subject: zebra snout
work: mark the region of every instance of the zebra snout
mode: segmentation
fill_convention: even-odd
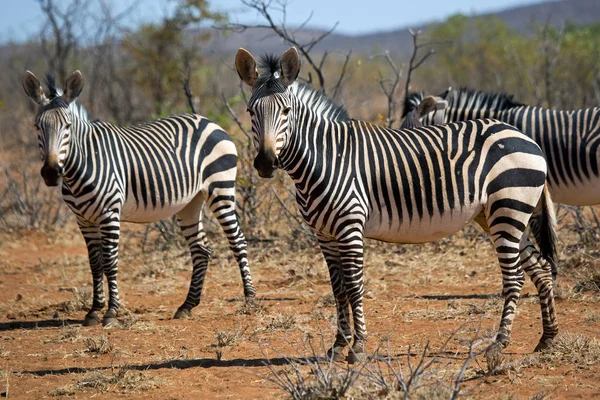
[[[257,155],[254,161],[254,166],[258,173],[260,177],[265,178],[269,178],[273,177],[275,172],[279,166],[278,160],[275,154],[272,150],[261,150]]]
[[[56,162],[46,162],[41,169],[41,174],[47,186],[52,187],[57,186],[59,178],[63,175],[63,167]]]

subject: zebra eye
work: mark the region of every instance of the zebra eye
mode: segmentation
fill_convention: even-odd
[[[40,129],[39,125],[36,123],[34,123],[33,127],[37,130],[39,131]]]
[[[65,126],[65,130],[66,130],[70,129],[72,124],[71,123],[67,123]]]
[[[290,107],[286,107],[283,111],[282,109],[282,114],[285,116],[287,116],[289,113],[291,109]]]
[[[252,117],[254,116],[254,112],[250,109],[248,107],[247,111],[250,115]]]

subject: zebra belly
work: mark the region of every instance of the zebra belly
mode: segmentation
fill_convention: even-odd
[[[569,184],[553,185],[550,186],[550,193],[553,201],[557,203],[572,205],[584,206],[600,204],[600,177],[592,176],[589,180],[569,182]]]
[[[422,243],[434,241],[451,235],[459,231],[479,214],[482,209],[482,205],[470,205],[458,210],[445,211],[443,215],[436,213],[431,217],[424,215],[421,220],[416,213],[411,222],[407,219],[403,221],[394,221],[390,224],[389,218],[380,219],[380,215],[371,215],[366,223],[364,232],[366,237],[383,241],[397,243]]]
[[[162,207],[158,202],[154,209],[150,204],[148,208],[143,208],[143,204],[137,204],[133,201],[125,203],[122,209],[121,216],[121,220],[126,222],[143,223],[154,222],[171,217],[186,207],[196,195],[196,194],[186,197],[170,203],[165,203]]]

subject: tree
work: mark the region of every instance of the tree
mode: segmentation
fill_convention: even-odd
[[[183,74],[190,70],[192,66],[200,61],[198,42],[208,38],[209,32],[189,32],[188,28],[200,25],[208,21],[219,22],[225,20],[225,15],[209,11],[207,0],[181,0],[171,16],[166,16],[159,24],[144,24],[136,32],[126,35],[123,40],[123,48],[132,60],[131,71],[135,84],[152,99],[155,117],[163,116],[168,103],[180,94],[180,81]],[[187,37],[188,32],[193,37]]]

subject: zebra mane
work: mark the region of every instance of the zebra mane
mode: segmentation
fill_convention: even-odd
[[[347,111],[343,105],[336,104],[335,101],[328,97],[322,89],[317,90],[308,84],[300,83],[296,80],[288,89],[295,94],[301,102],[317,114],[328,119],[338,121],[346,121],[350,119]],[[272,54],[264,54],[259,61],[259,68],[260,72],[254,87],[258,88],[254,96],[261,97],[285,92],[288,88],[281,80],[280,67],[280,57]]]
[[[45,82],[47,87],[49,91],[48,95],[48,99],[51,101],[57,97],[58,97],[62,95],[62,90],[57,87],[55,78],[52,74],[48,73],[47,72]]]
[[[402,115],[402,118],[406,117],[409,113],[416,109],[425,97],[423,90],[418,92],[409,92],[406,96],[404,100]]]
[[[524,105],[524,104],[514,100],[514,96],[504,93],[486,92],[469,89],[465,87],[462,87],[457,90],[451,90],[446,99],[449,104],[449,108],[456,108],[460,109],[469,108],[476,108],[480,110],[504,110]]]

